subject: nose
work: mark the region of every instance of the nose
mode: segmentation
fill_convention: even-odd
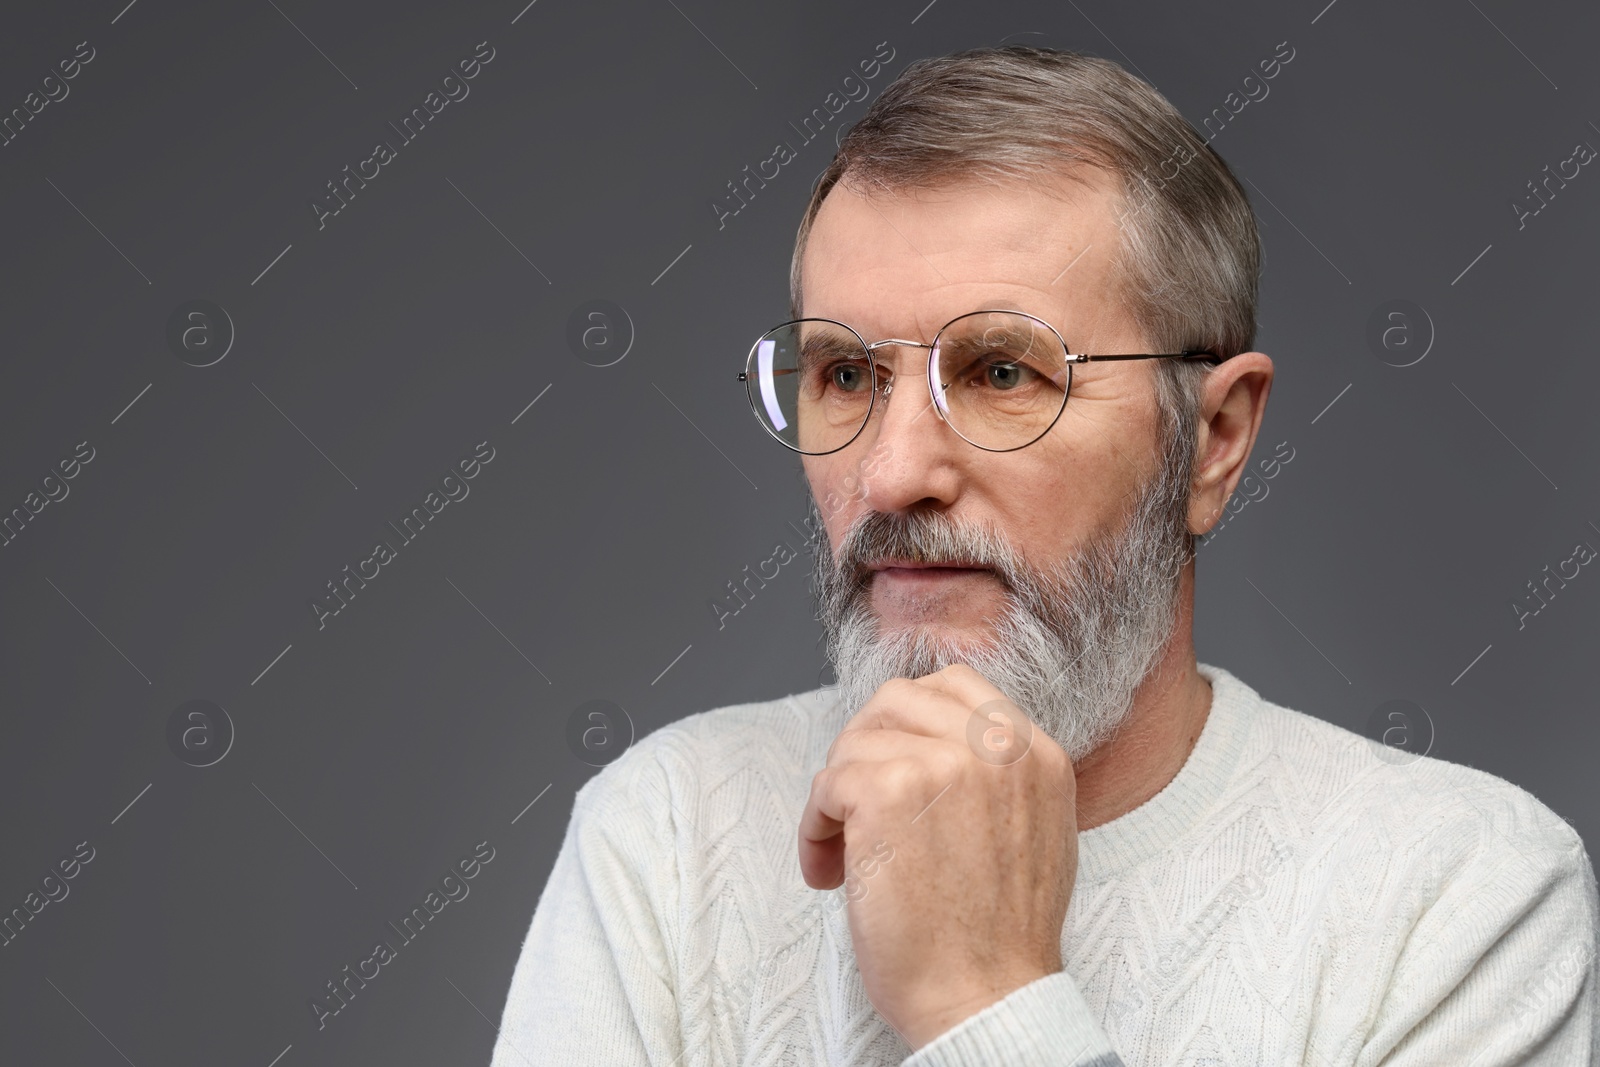
[[[863,437],[872,440],[873,474],[864,480],[866,506],[879,511],[894,511],[916,506],[944,506],[953,501],[960,484],[960,449],[971,449],[947,424],[935,405],[927,383],[927,348],[895,345],[894,349],[902,349],[899,370],[881,388]],[[891,366],[891,361],[878,356],[880,367]]]

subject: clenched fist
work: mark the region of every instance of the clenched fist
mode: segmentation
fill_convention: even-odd
[[[963,663],[919,679],[894,679],[881,686],[840,732],[814,782],[799,826],[799,861],[808,886],[833,889],[864,859],[890,854],[892,861],[872,862],[871,891],[850,899],[848,918],[857,962],[870,1002],[913,1050],[1023,985],[1061,970],[1060,939],[1078,865],[1074,770],[1065,752],[976,670]]]

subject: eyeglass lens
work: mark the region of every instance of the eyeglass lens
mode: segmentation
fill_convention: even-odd
[[[1043,322],[1021,314],[985,311],[967,315],[949,324],[938,336],[933,354],[934,399],[943,417],[960,436],[983,449],[1003,451],[1028,445],[1048,430],[1063,410],[1070,388],[1071,366],[1060,338]],[[855,332],[829,320],[805,319],[776,328],[762,337],[752,352],[746,380],[758,418],[784,443],[806,454],[825,454],[847,445],[887,401],[874,396],[893,377],[884,360],[874,360]],[[915,359],[907,366],[926,366]]]

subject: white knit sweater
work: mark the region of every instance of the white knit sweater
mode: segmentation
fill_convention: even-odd
[[[1184,1065],[1343,1067],[1600,1065],[1600,906],[1592,864],[1576,832],[1528,792],[1488,773],[1426,757],[1403,763],[1352,732],[1269,702],[1225,669],[1200,664],[1214,694],[1202,735],[1175,779],[1145,805],[1079,836],[1079,866],[1061,941],[1064,970],[1020,988],[912,1053],[869,1003],[852,951],[843,889],[811,890],[798,868],[797,830],[812,778],[849,714],[829,689],[694,714],[650,734],[582,787],[513,975],[492,1067],[700,1067],[900,1064],[909,1067]]]

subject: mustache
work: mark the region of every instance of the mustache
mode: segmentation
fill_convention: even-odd
[[[870,511],[862,515],[843,537],[833,564],[836,573],[859,587],[871,579],[871,567],[885,559],[989,569],[1004,584],[1011,587],[1025,567],[1019,552],[993,527],[964,525],[953,522],[933,511],[894,513]],[[821,545],[827,549],[825,537]]]

